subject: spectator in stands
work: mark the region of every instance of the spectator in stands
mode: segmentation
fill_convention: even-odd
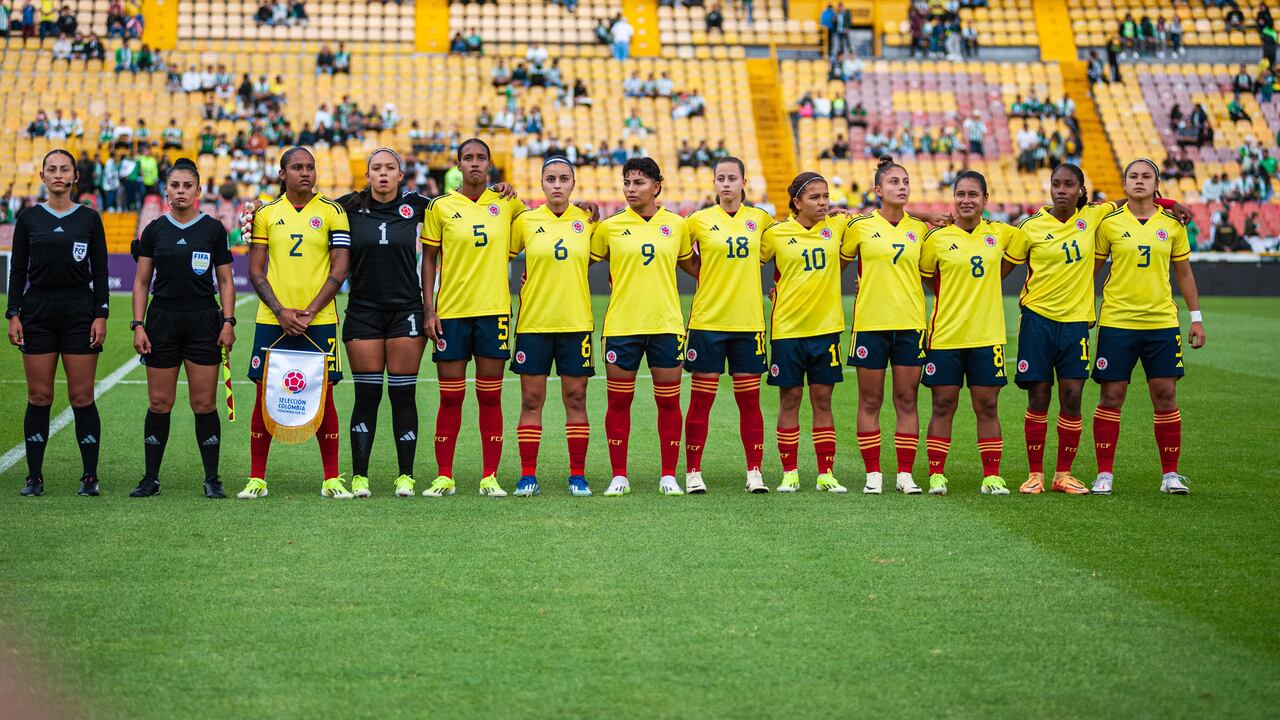
[[[1215,175],[1210,175],[1203,183],[1200,190],[1200,198],[1203,203],[1210,204],[1221,201],[1224,191],[1224,184],[1223,176]]]
[[[55,40],[52,47],[52,57],[54,61],[62,60],[66,62],[69,68],[72,58],[72,39],[66,36],[58,36]]]
[[[1244,32],[1244,17],[1243,13],[1238,6],[1233,6],[1224,14],[1224,21],[1227,32]]]
[[[697,167],[710,167],[713,160],[713,154],[711,149],[706,140],[702,139],[694,152],[694,159]]]
[[[598,43],[608,46],[612,46],[613,41],[609,22],[606,19],[602,18],[598,20],[593,32]]]
[[[672,119],[677,119],[701,116],[705,114],[705,101],[699,93],[697,88],[688,93],[680,93],[673,102],[672,115]]]
[[[657,97],[670,98],[674,93],[674,84],[669,72],[663,72],[660,77],[655,81],[654,92]]]
[[[881,132],[879,126],[873,125],[865,137],[865,149],[867,157],[878,157],[887,153],[889,142],[887,136]]]
[[[317,56],[316,65],[316,70],[317,74],[333,74],[334,53],[328,44],[323,44]]]
[[[303,0],[294,0],[290,3],[289,12],[289,21],[291,25],[301,25],[305,26],[308,22],[309,18]]]
[[[1143,15],[1139,22],[1138,29],[1139,41],[1141,52],[1149,56],[1155,54],[1157,49],[1156,34],[1155,27],[1151,19],[1148,15]]]
[[[837,134],[836,140],[831,147],[828,155],[831,159],[842,160],[848,159],[850,155],[850,145],[844,134]]]
[[[868,123],[867,116],[867,110],[860,99],[850,110],[848,124],[851,126],[866,128]]]
[[[255,22],[259,25],[271,25],[273,21],[272,3],[267,0],[261,0],[256,11],[254,16]]]
[[[634,34],[634,29],[628,22],[623,14],[618,13],[610,27],[610,33],[614,59],[625,60],[630,57],[630,44]]]
[[[972,25],[965,25],[961,31],[961,53],[963,57],[972,58],[977,58],[979,51],[979,39],[978,30]]]
[[[125,37],[127,23],[122,3],[114,0],[109,6],[106,19],[106,30],[108,38],[117,37]]]
[[[472,28],[468,33],[466,37],[466,44],[468,53],[475,56],[479,56],[483,55],[483,40],[478,29]]]
[[[865,65],[861,58],[851,52],[842,55],[838,64],[839,72],[838,78],[845,81],[850,81],[861,82]],[[837,66],[833,64],[833,69]]]
[[[27,137],[32,138],[41,138],[46,137],[49,131],[49,121],[45,112],[40,110],[33,121],[29,124],[26,130]]]
[[[178,124],[176,118],[171,118],[168,125],[162,132],[163,149],[181,149],[183,146],[183,130]]]
[[[1244,122],[1247,123],[1251,122],[1251,117],[1244,109],[1240,99],[1240,95],[1237,91],[1228,103],[1227,108],[1230,120],[1236,123]]]
[[[495,62],[491,69],[491,84],[496,88],[503,88],[510,84],[512,80],[511,72],[503,58],[498,58]]]
[[[466,39],[460,31],[455,33],[451,39],[449,52],[452,54],[465,55],[467,51]]]
[[[836,37],[836,28],[837,22],[834,8],[829,2],[820,14],[819,23],[826,33],[827,41],[827,58],[833,58],[837,56],[836,46],[837,42]]]
[[[712,5],[707,12],[705,16],[705,21],[707,32],[715,31],[723,33],[723,27],[724,17],[719,5]]]
[[[53,0],[41,0],[39,14],[39,39],[42,40],[48,37],[55,37],[58,35],[56,22],[57,16]]]
[[[1137,51],[1140,38],[1138,25],[1132,13],[1126,13],[1125,17],[1120,21],[1118,28],[1118,33],[1125,51],[1131,51],[1135,59],[1138,55]]]
[[[156,70],[158,66],[157,56],[153,50],[148,45],[143,43],[137,57],[137,67],[140,72],[150,73]]]
[[[679,168],[690,167],[696,167],[697,163],[694,156],[695,150],[690,145],[688,139],[682,139],[680,146],[677,150],[677,165]]]
[[[1230,221],[1226,202],[1223,209],[1215,213],[1211,249],[1218,252],[1246,252],[1250,250],[1248,243],[1244,241],[1232,222]]]
[[[1121,82],[1120,61],[1123,57],[1123,45],[1119,37],[1113,35],[1107,42],[1105,50],[1107,58],[1107,63],[1110,69],[1110,82],[1116,83]]]
[[[76,16],[71,11],[70,7],[64,5],[59,12],[55,22],[55,26],[59,35],[70,38],[76,35],[78,24]]]
[[[36,35],[37,28],[36,19],[37,16],[35,7],[30,0],[26,0],[22,8],[19,26],[21,31],[21,37],[25,40]]]
[[[1180,55],[1185,53],[1185,48],[1183,45],[1183,28],[1181,19],[1175,12],[1172,17],[1165,25],[1168,47],[1172,54]]]
[[[985,155],[985,151],[984,143],[987,130],[985,123],[982,121],[980,111],[974,110],[972,116],[964,121],[963,127],[968,143],[969,153],[981,156]]]
[[[832,103],[830,99],[819,93],[818,96],[813,98],[813,116],[817,118],[829,118],[832,114]]]
[[[121,184],[119,172],[119,156],[110,153],[104,163],[97,179],[97,186],[103,197],[103,211],[115,211],[119,209],[118,194]]]
[[[1250,75],[1247,63],[1241,63],[1239,71],[1234,77],[1232,83],[1233,91],[1237,94],[1254,92],[1254,78]]]
[[[649,131],[644,124],[639,114],[639,109],[633,106],[628,116],[624,121],[623,133],[624,137],[634,135],[642,137],[648,134]]]
[[[134,51],[129,47],[129,38],[124,38],[121,45],[115,52],[115,73],[126,71],[136,74],[138,69],[136,62],[136,57]]]
[[[98,36],[94,33],[90,33],[87,38],[84,49],[84,55],[86,62],[90,60],[96,60],[100,61],[105,59],[105,48]]]
[[[1202,104],[1198,103],[1194,107],[1189,119],[1189,124],[1195,131],[1196,142],[1192,144],[1199,146],[1213,142],[1214,132],[1207,111]]]

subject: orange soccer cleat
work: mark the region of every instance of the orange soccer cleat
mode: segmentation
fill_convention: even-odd
[[[1056,473],[1051,486],[1052,491],[1057,492],[1074,495],[1082,495],[1089,494],[1089,489],[1079,480],[1075,478],[1068,473]]]
[[[1025,494],[1041,494],[1044,490],[1044,473],[1034,472],[1029,474],[1028,478],[1019,488],[1020,493]]]

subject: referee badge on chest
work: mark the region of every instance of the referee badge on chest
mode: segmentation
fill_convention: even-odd
[[[88,247],[86,242],[74,242],[72,248],[72,253],[73,259],[77,262],[83,261],[86,257]]]
[[[209,269],[211,262],[211,255],[207,252],[193,252],[191,256],[191,267],[193,271],[197,276],[201,276]]]

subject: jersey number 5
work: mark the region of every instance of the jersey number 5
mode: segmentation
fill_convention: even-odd
[[[485,225],[473,225],[473,236],[477,238],[474,247],[481,248],[487,246],[488,242],[488,238],[487,234],[484,230]]]

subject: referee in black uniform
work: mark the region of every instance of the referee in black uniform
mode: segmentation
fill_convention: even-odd
[[[9,342],[21,348],[29,398],[23,426],[29,474],[21,495],[36,496],[43,494],[43,460],[50,429],[50,415],[57,364],[62,359],[83,467],[79,495],[96,496],[100,493],[97,472],[101,425],[94,399],[94,384],[98,357],[105,339],[108,311],[107,252],[102,219],[96,210],[73,203],[71,196],[77,182],[76,160],[67,150],[55,149],[43,157],[40,175],[49,195],[47,201],[18,213],[13,238],[7,311]]]
[[[132,250],[137,266],[132,295],[134,346],[147,370],[149,407],[144,423],[145,472],[132,497],[147,497],[160,493],[159,472],[168,439],[179,366],[185,366],[191,408],[195,416],[196,439],[204,468],[204,492],[208,498],[225,498],[218,472],[220,445],[220,419],[216,406],[222,350],[230,352],[235,340],[235,294],[227,231],[221,222],[199,211],[197,203],[201,186],[197,168],[191,160],[182,157],[168,171],[164,187],[171,210],[149,224]],[[153,297],[148,305],[148,289]]]

